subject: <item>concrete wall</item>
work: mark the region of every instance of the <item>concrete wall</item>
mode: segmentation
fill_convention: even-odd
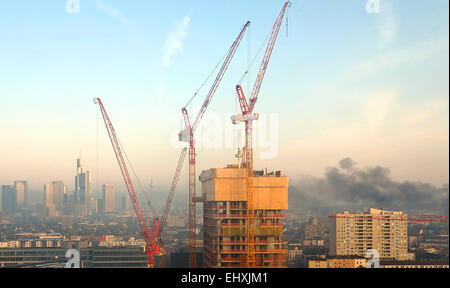
[[[220,168],[216,169],[212,169],[202,172],[200,179],[202,183],[202,192],[206,197],[206,201],[247,201],[246,196],[246,170],[241,168]],[[253,177],[254,197],[254,209],[280,210],[284,210],[288,209],[288,195],[289,177],[262,176],[264,177]]]

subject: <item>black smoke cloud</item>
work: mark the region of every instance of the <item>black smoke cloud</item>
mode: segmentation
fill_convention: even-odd
[[[418,182],[398,182],[391,179],[389,169],[378,166],[361,169],[356,167],[355,162],[348,157],[339,162],[339,167],[327,167],[324,179],[308,176],[302,176],[290,186],[289,195],[289,209],[304,209],[322,211],[324,209],[338,211],[343,209],[354,210],[359,210],[370,207],[391,210],[401,210],[411,214],[437,214],[448,215],[449,209],[449,184],[444,185],[440,188],[430,184]]]

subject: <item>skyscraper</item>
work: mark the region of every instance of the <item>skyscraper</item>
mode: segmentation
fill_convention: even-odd
[[[17,202],[18,208],[27,207],[28,205],[28,183],[26,180],[22,180],[20,181],[15,181],[15,183],[14,185],[17,192]]]
[[[115,209],[115,188],[113,184],[104,184],[102,188],[102,199],[101,204],[103,207],[102,211],[106,213],[109,212],[113,212]]]
[[[44,187],[43,201],[45,207],[52,207],[54,204],[54,186],[51,184],[45,184]]]
[[[62,210],[64,205],[64,199],[66,192],[66,188],[63,182],[61,181],[53,181],[52,183],[54,191],[54,203],[57,210]]]
[[[81,160],[77,158],[77,174],[75,177],[75,199],[76,213],[81,216],[85,216],[89,213],[90,207],[91,185],[91,175],[89,171],[83,172],[81,165]]]
[[[55,186],[52,184],[48,184],[44,185],[44,203],[45,213],[49,216],[56,216],[57,214],[55,202]]]
[[[11,185],[3,185],[2,188],[2,212],[7,215],[14,215],[17,211],[17,192],[15,186]]]

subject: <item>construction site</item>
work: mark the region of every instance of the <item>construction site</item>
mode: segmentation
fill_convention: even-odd
[[[13,281],[24,280],[61,285],[53,269],[65,268],[64,282],[81,279],[83,286],[90,277],[77,277],[79,273],[92,273],[101,286],[124,278],[133,285],[140,278],[154,286],[160,278],[167,287],[279,287],[305,284],[298,278],[308,275],[316,281],[327,272],[301,269],[331,269],[356,268],[409,269],[435,268],[448,271],[450,258],[449,207],[449,1],[338,0],[324,1],[262,0],[206,1],[166,1],[72,0],[38,1],[0,1],[0,56],[0,230],[0,273],[11,274]],[[416,272],[398,277],[403,286],[405,279],[420,277]],[[28,271],[34,268],[41,277],[20,277]],[[334,285],[341,271],[332,269]],[[49,271],[49,277],[42,277],[41,267]],[[343,283],[350,284],[354,277],[345,277]]]
[[[263,171],[254,174],[252,189],[253,189],[253,197],[249,201],[246,184],[246,169],[231,165],[226,168],[210,169],[201,173],[200,178],[203,196],[205,200],[203,209],[204,221],[204,266],[209,268],[232,267],[241,267],[246,265],[246,259],[248,251],[247,234],[246,228],[248,223],[247,212],[247,202],[253,201],[253,226],[253,240],[251,244],[254,254],[254,266],[259,268],[266,267],[278,268],[285,267],[287,250],[283,248],[283,227],[282,220],[284,216],[282,210],[288,210],[288,177],[282,177],[279,171],[269,174]]]
[[[184,127],[179,134],[179,140],[188,144],[181,152],[174,174],[168,197],[161,217],[157,217],[150,223],[145,216],[139,202],[131,176],[134,171],[114,129],[113,125],[100,98],[95,98],[94,102],[99,105],[112,146],[137,217],[141,232],[146,244],[147,266],[151,268],[161,266],[161,261],[155,261],[155,257],[164,256],[164,231],[173,198],[184,162],[188,157],[189,213],[189,235],[188,244],[190,268],[200,268],[197,262],[197,205],[203,205],[203,247],[203,267],[214,268],[240,267],[245,268],[285,268],[287,251],[283,246],[283,210],[288,210],[288,194],[289,178],[282,175],[281,171],[270,172],[254,170],[253,135],[253,122],[259,119],[259,114],[254,110],[258,97],[279,32],[286,15],[286,11],[292,4],[285,1],[267,38],[261,47],[266,47],[251,94],[246,97],[241,84],[255,60],[245,72],[236,87],[237,98],[242,112],[233,116],[230,125],[245,124],[245,146],[238,147],[238,164],[223,165],[227,168],[212,168],[197,175],[196,166],[196,152],[195,132],[207,110],[212,99],[250,24],[250,20],[246,22],[224,57],[215,68],[220,66],[215,79],[196,117],[192,118],[188,111],[189,105],[203,86],[190,98],[187,105],[182,108]],[[201,183],[201,194],[196,191],[198,179]]]

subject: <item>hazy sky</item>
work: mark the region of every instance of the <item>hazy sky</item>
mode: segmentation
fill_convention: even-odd
[[[232,127],[227,114],[237,112],[235,86],[261,46],[282,6],[283,1],[265,0],[192,1],[156,1],[80,0],[80,13],[66,13],[66,0],[38,1],[0,1],[0,184],[12,184],[14,180],[28,179],[31,189],[41,189],[43,184],[62,179],[72,192],[77,158],[81,153],[83,168],[92,171],[95,185],[98,171],[99,183],[123,184],[105,128],[92,99],[97,96],[102,99],[119,136],[142,182],[147,185],[151,178],[161,190],[170,182],[181,149],[174,146],[176,134],[181,127],[180,110],[226,52],[247,19],[252,22],[209,108],[204,124],[216,119],[214,133]],[[326,167],[350,156],[361,167],[379,165],[390,168],[393,179],[431,182],[438,185],[448,182],[449,168],[449,45],[449,0],[381,0],[381,13],[366,13],[366,0],[294,1],[288,13],[288,34],[284,22],[255,108],[260,114],[272,116],[268,124],[273,142],[269,148],[258,143],[254,168],[280,169],[293,178],[303,174],[321,176]],[[199,143],[197,171],[235,162],[236,149],[226,145],[224,139],[216,141],[216,148],[210,148],[205,141],[197,139]],[[210,80],[188,109],[195,116],[210,84]],[[246,93],[254,80],[261,58],[260,54],[243,85]],[[261,159],[259,152],[272,149],[276,152],[271,159]],[[99,167],[97,172],[97,124],[99,129]],[[186,165],[179,184],[187,183]]]

